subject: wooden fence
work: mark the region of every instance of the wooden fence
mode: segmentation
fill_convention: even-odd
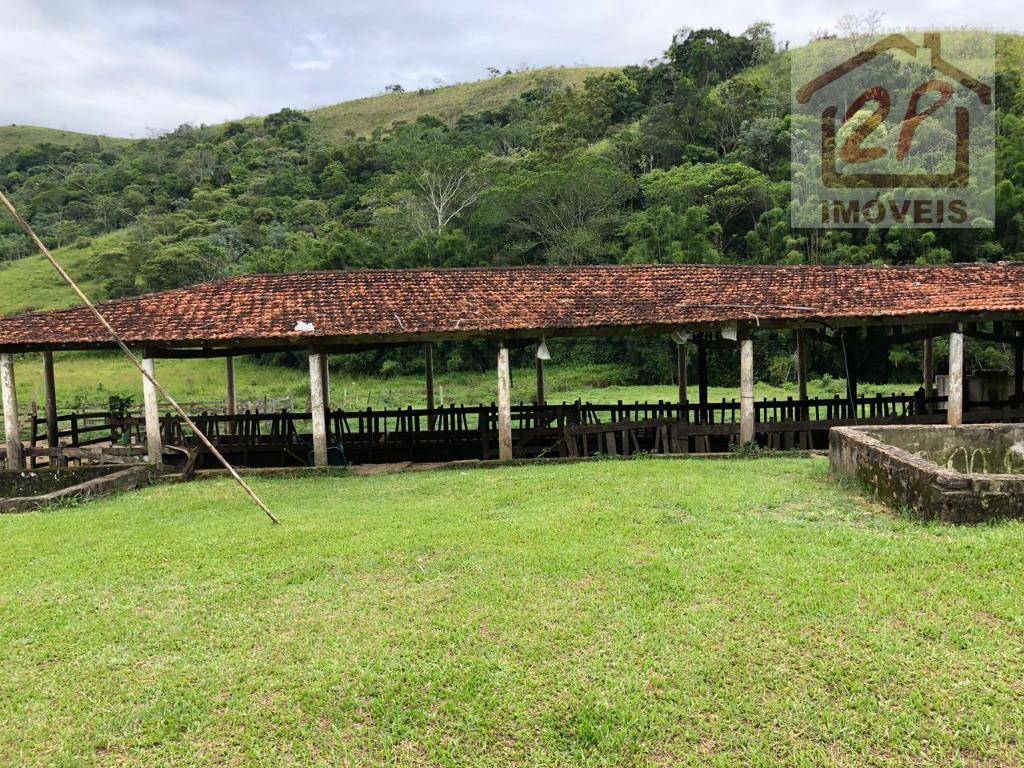
[[[513,450],[516,457],[631,455],[638,453],[682,453],[727,451],[738,442],[739,402],[725,399],[705,405],[668,402],[519,404],[512,407]],[[431,410],[419,408],[330,411],[327,424],[332,463],[381,463],[405,461],[442,461],[497,458],[497,406],[493,404],[452,405]],[[914,393],[860,397],[854,407],[845,397],[765,399],[755,402],[757,442],[775,450],[827,448],[829,427],[854,424],[944,423],[945,397],[925,397],[921,389]],[[311,463],[310,413],[285,409],[269,412],[247,410],[234,416],[205,412],[194,417],[197,424],[234,461],[245,466],[305,465]],[[141,415],[116,416],[100,412],[60,415],[59,421],[62,450],[98,445],[139,446],[145,439]],[[211,466],[210,458],[177,416],[162,417],[164,445],[177,447],[200,466]],[[1014,402],[971,403],[966,413],[967,421],[1022,420],[1024,413]],[[46,419],[34,417],[27,453],[31,460],[54,452],[46,447]]]

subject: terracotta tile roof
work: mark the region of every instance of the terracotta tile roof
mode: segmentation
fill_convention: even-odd
[[[303,345],[316,341],[363,343],[489,335],[523,336],[648,327],[664,330],[679,326],[758,319],[764,325],[801,319],[839,322],[863,318],[989,313],[1024,313],[1024,266],[1000,264],[941,267],[847,267],[696,265],[382,270],[251,276],[103,303],[103,312],[127,341],[139,345],[216,345],[265,343]],[[0,348],[11,350],[108,345],[109,340],[87,310],[79,308],[0,319]],[[313,331],[301,333],[294,329],[299,322],[312,323]]]

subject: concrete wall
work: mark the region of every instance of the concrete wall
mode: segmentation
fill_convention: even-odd
[[[40,508],[56,503],[87,499],[138,488],[148,484],[151,478],[151,469],[145,466],[133,466],[125,469],[119,469],[85,481],[68,479],[75,484],[44,493],[25,496],[8,496],[0,499],[0,513],[21,512]]]
[[[942,452],[951,446],[982,448],[992,442],[1004,443],[1011,440],[1022,428],[1016,425],[981,425],[955,428],[942,426],[852,427],[833,428],[830,433],[830,462],[834,471],[861,483],[871,490],[878,499],[897,508],[912,510],[919,518],[956,523],[973,523],[995,518],[1024,516],[1024,474],[988,474],[960,472],[940,465],[923,455],[915,455],[912,449],[918,446],[925,455],[930,451]]]

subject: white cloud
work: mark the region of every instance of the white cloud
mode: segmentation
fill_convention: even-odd
[[[469,0],[450,0],[443,4],[418,0],[267,0],[258,4],[202,0],[5,0],[0,39],[6,70],[0,81],[0,125],[16,122],[122,135],[142,135],[148,127],[170,128],[184,122],[208,123],[290,107],[311,107],[379,93],[385,84],[399,82],[409,89],[481,78],[487,66],[505,68],[586,62],[594,66],[639,63],[662,53],[676,28],[716,26],[737,33],[758,20],[774,21],[779,40],[800,44],[817,30],[831,27],[849,5],[839,0],[765,0],[753,7],[747,0],[720,0],[714,4],[667,0],[645,0],[627,5],[615,0],[579,0],[559,3],[537,0],[492,4]],[[1020,26],[1018,0],[982,0],[968,5],[947,0],[930,0],[889,10],[887,25],[970,25],[1002,28]]]
[[[331,68],[334,63],[342,53],[342,49],[332,43],[328,36],[321,32],[310,32],[305,35],[305,39],[302,43],[290,45],[294,58],[289,60],[288,65],[295,70],[308,70],[325,71]]]

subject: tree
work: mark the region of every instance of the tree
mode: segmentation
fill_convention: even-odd
[[[698,86],[704,88],[727,79],[752,63],[759,49],[752,40],[744,36],[735,37],[721,30],[704,28],[694,31],[687,29],[679,30],[665,55],[675,69],[693,79]]]
[[[723,237],[718,250],[724,250],[730,237],[742,227],[741,219],[749,221],[751,226],[756,225],[757,217],[771,206],[774,196],[781,194],[769,179],[756,170],[738,163],[713,163],[678,166],[667,171],[655,170],[641,181],[648,203],[655,206],[667,206],[680,213],[695,205],[706,208],[712,220],[721,227]]]
[[[605,126],[635,119],[644,106],[641,99],[637,83],[622,72],[613,72],[587,78],[584,84],[583,104],[594,120]]]
[[[409,215],[409,221],[420,236],[429,232],[437,234],[444,232],[455,219],[474,205],[488,184],[488,176],[481,162],[480,152],[472,147],[456,146],[447,132],[442,128],[413,125],[402,131],[395,137],[393,151],[397,171],[394,178],[399,190],[398,198],[400,205]]]
[[[204,240],[192,239],[179,244],[157,249],[150,257],[141,264],[139,271],[145,290],[156,291],[182,287],[221,278],[225,275],[226,259],[222,249]]]
[[[525,238],[541,248],[549,261],[574,264],[603,259],[604,236],[614,227],[623,203],[634,196],[636,185],[628,173],[609,159],[591,155],[581,155],[562,163],[521,170],[507,177],[492,201],[511,226],[512,233]]]
[[[714,263],[721,259],[713,241],[715,231],[709,223],[706,209],[696,206],[689,208],[683,213],[678,213],[665,205],[659,208],[639,211],[631,216],[621,230],[628,246],[625,261],[633,263]]]

